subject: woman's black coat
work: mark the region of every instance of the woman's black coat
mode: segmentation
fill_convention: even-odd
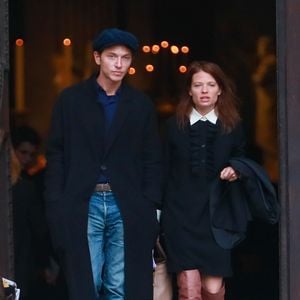
[[[236,246],[246,237],[247,229],[249,221],[258,219],[271,224],[275,224],[279,221],[280,213],[280,206],[274,186],[272,184],[268,175],[261,165],[254,161],[248,158],[235,158],[230,159],[229,164],[234,168],[236,172],[240,174],[240,179],[233,182],[227,182],[217,178],[213,181],[209,200],[210,204],[211,229],[218,244],[225,249],[231,249]]]
[[[201,201],[207,201],[206,195],[210,192],[213,179],[220,177],[220,173],[224,168],[229,166],[229,160],[233,157],[242,157],[245,153],[245,136],[242,124],[238,124],[231,132],[227,133],[222,128],[219,120],[215,127],[215,132],[212,140],[206,140],[203,145],[205,150],[206,155],[197,162],[202,169],[209,170],[205,178],[194,174],[191,169],[191,143],[190,128],[188,124],[183,128],[179,128],[176,118],[177,117],[173,116],[166,121],[164,129],[165,149],[165,172],[164,176],[166,184],[163,197],[161,220],[161,232],[162,240],[166,245],[166,249],[169,245],[173,245],[179,240],[184,241],[194,248],[201,244],[203,251],[210,251],[208,244],[193,238],[189,235],[186,235],[184,230],[178,232],[177,228],[183,224],[187,224],[191,225],[191,220],[196,220],[199,211],[197,205]],[[173,246],[172,253],[168,254],[178,258],[182,254]],[[179,265],[172,265],[171,268],[176,269]],[[207,231],[211,224],[206,224]],[[191,205],[187,209],[185,205]],[[191,260],[190,264],[195,263]],[[200,231],[205,229],[199,228]],[[182,213],[187,211],[189,213]]]
[[[105,122],[103,108],[97,101],[97,95],[95,82],[97,78],[93,77],[85,81],[63,91],[54,108],[52,121],[47,148],[46,201],[46,210],[54,245],[63,261],[71,300],[91,300],[95,298],[87,239],[87,221],[89,200],[97,181],[101,169],[108,177],[113,191],[117,198],[124,224],[125,254],[125,286],[126,300],[152,300],[152,252],[158,232],[158,224],[156,218],[156,205],[160,200],[160,163],[161,157],[159,136],[155,111],[153,104],[147,96],[125,84],[122,85],[121,98],[109,134],[105,137],[104,126]]]

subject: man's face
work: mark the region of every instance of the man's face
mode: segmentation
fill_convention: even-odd
[[[27,169],[32,166],[35,162],[35,160],[37,152],[37,147],[34,145],[28,142],[22,142],[22,144],[21,142],[17,148],[16,146],[15,153],[21,165],[22,169]]]
[[[103,50],[101,53],[94,51],[94,57],[96,64],[101,67],[100,71],[100,75],[104,80],[114,82],[119,82],[125,77],[132,62],[132,54],[131,50],[126,47],[121,45],[116,45],[118,46],[113,46]]]

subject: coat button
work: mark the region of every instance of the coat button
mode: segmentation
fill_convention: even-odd
[[[101,165],[100,168],[103,172],[104,171],[108,169],[107,168],[105,165]]]

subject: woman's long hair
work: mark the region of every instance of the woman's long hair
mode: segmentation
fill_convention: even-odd
[[[179,127],[182,128],[186,125],[189,119],[190,114],[194,105],[192,98],[189,94],[190,89],[192,84],[193,75],[198,72],[203,71],[209,74],[214,78],[218,85],[221,91],[221,95],[219,95],[217,102],[215,106],[216,113],[223,129],[226,132],[230,132],[237,124],[241,120],[240,115],[238,109],[238,100],[235,91],[235,86],[233,82],[229,79],[218,65],[212,62],[204,61],[193,61],[189,66],[186,76],[186,80],[184,90],[182,95],[177,106],[176,114]]]

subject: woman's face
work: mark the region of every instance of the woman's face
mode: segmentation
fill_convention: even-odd
[[[219,96],[221,93],[220,87],[215,80],[210,74],[203,71],[199,71],[193,75],[190,89],[189,94],[192,98],[193,103],[196,110],[203,115],[208,113],[214,108]]]

